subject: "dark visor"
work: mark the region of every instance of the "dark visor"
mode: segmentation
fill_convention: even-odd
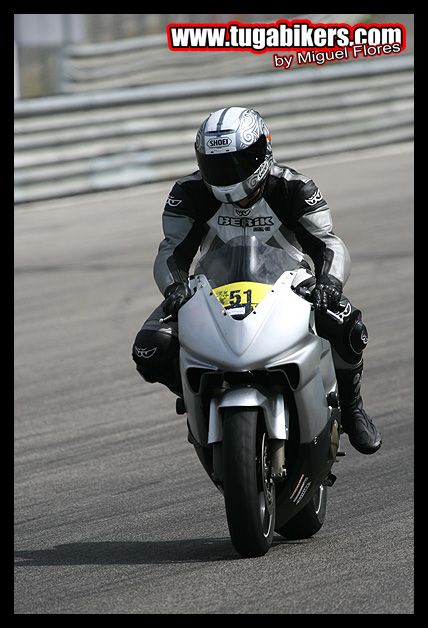
[[[263,133],[258,140],[251,146],[242,150],[227,153],[206,155],[196,151],[198,165],[203,179],[209,184],[217,186],[226,186],[241,182],[245,180],[258,169],[265,159],[266,153],[266,137]]]

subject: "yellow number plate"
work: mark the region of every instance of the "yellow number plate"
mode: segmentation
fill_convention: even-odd
[[[245,309],[252,309],[257,306],[272,287],[271,285],[254,282],[236,282],[217,287],[212,290],[225,309]]]

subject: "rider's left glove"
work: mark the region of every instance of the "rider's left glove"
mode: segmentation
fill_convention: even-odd
[[[187,282],[176,282],[167,287],[164,295],[165,299],[163,306],[165,314],[171,315],[173,319],[177,319],[178,310],[190,299],[192,295]]]
[[[320,275],[317,279],[316,285],[312,293],[312,301],[316,310],[324,312],[328,309],[334,311],[338,308],[342,294],[343,287],[341,282],[331,275]]]

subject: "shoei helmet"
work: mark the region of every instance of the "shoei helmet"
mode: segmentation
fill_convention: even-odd
[[[195,147],[197,161],[201,175],[206,185],[217,199],[225,203],[236,202],[245,198],[255,191],[265,180],[269,172],[272,161],[272,150],[269,131],[260,114],[256,110],[237,107],[230,107],[221,109],[209,115],[198,130],[196,138]]]

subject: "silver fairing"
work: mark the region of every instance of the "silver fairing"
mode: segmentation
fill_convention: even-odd
[[[288,412],[282,395],[266,396],[261,392],[249,387],[218,391],[211,399],[209,411],[202,407],[200,396],[192,389],[187,375],[190,368],[242,372],[288,364],[297,365],[299,374],[298,382],[290,383],[297,407],[301,443],[310,443],[324,429],[330,418],[330,410],[326,398],[328,393],[335,390],[337,386],[329,342],[315,334],[311,305],[292,291],[291,286],[299,283],[308,275],[302,269],[295,271],[286,271],[278,279],[270,291],[252,313],[242,320],[236,320],[226,311],[217,299],[204,275],[196,275],[191,284],[194,295],[179,311],[180,366],[189,425],[193,435],[201,445],[222,441],[221,408],[232,405],[262,407],[270,437],[283,439],[288,437]]]

